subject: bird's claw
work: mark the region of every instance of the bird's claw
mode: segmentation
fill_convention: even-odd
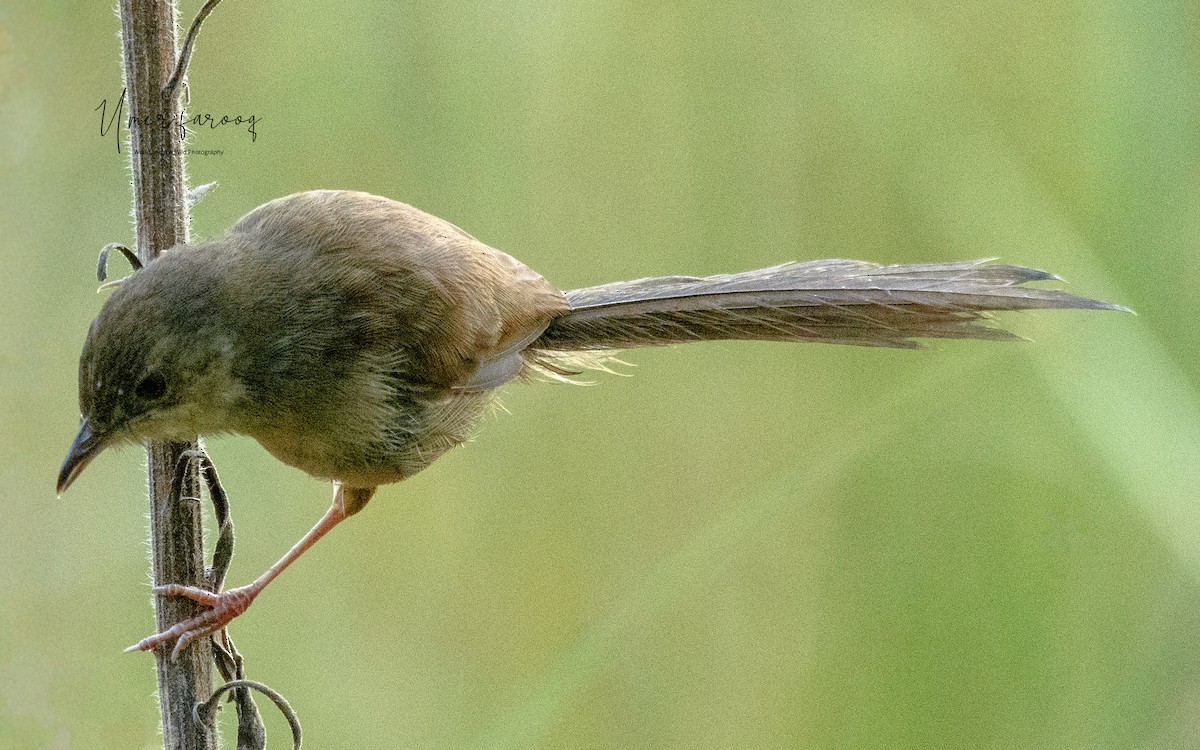
[[[228,590],[218,594],[198,587],[171,584],[152,588],[153,593],[163,596],[182,596],[209,607],[209,610],[197,616],[178,623],[127,648],[125,652],[154,650],[174,641],[170,659],[175,660],[183,649],[195,641],[223,629],[234,619],[245,612],[261,588],[250,585]]]

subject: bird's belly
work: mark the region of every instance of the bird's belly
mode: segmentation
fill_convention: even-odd
[[[418,403],[408,402],[405,414],[388,428],[367,434],[357,430],[347,430],[345,425],[322,426],[312,421],[290,424],[276,423],[249,432],[274,457],[315,477],[333,480],[352,486],[367,487],[398,482],[419,472],[447,451],[466,441],[493,397],[490,392],[476,393],[453,392],[440,398]]]
[[[406,467],[395,462],[383,462],[368,464],[354,460],[348,461],[343,457],[323,450],[321,445],[306,441],[296,435],[282,435],[277,433],[269,436],[256,436],[257,441],[277,459],[289,465],[302,470],[315,477],[339,482],[354,487],[369,487],[398,482],[420,469],[405,471]]]

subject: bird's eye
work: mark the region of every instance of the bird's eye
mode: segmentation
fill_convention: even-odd
[[[135,387],[135,395],[141,399],[148,401],[153,401],[158,399],[165,395],[167,388],[165,379],[161,374],[153,373],[143,378]]]

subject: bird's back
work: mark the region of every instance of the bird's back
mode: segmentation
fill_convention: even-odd
[[[231,287],[233,322],[252,343],[257,330],[290,332],[253,346],[241,367],[254,411],[245,430],[281,459],[310,473],[364,486],[396,481],[420,470],[453,446],[465,441],[489,402],[491,391],[521,373],[525,365],[524,350],[566,306],[565,298],[536,273],[504,253],[484,245],[455,226],[405,204],[365,193],[314,190],[275,200],[244,216],[221,241],[241,248],[242,260],[254,269]]]

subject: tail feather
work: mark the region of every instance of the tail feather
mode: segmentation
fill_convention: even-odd
[[[850,260],[825,260],[788,264],[747,272],[704,277],[671,276],[619,282],[565,292],[571,310],[554,319],[530,348],[548,352],[617,349],[715,339],[809,341],[918,349],[920,338],[1013,339],[1013,334],[987,325],[988,311],[1042,308],[1127,309],[1120,306],[1055,290],[1021,286],[1030,281],[1058,280],[1057,276],[1034,269],[979,261],[885,266]]]

